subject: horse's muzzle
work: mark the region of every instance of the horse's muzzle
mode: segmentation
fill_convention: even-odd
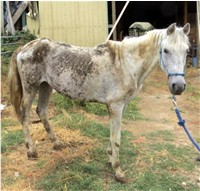
[[[173,83],[172,86],[171,93],[174,95],[181,95],[181,93],[185,90],[186,84],[179,84]]]
[[[186,83],[184,79],[184,77],[180,76],[171,76],[168,81],[169,83],[169,88],[170,90],[173,95],[181,95],[184,91],[186,87]]]

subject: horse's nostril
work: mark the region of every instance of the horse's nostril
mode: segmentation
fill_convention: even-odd
[[[173,83],[172,85],[172,89],[175,90],[176,83]]]

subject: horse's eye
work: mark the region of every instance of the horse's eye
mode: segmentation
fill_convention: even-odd
[[[170,52],[166,49],[164,49],[164,53],[168,54]]]

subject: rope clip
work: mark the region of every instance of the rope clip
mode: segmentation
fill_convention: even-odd
[[[174,105],[175,108],[177,108],[176,98],[174,94],[172,97],[172,101]]]

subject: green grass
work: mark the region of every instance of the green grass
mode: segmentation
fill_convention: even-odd
[[[102,116],[106,116],[108,115],[108,111],[106,105],[97,103],[86,102],[83,107],[85,110],[86,111],[90,113],[92,113],[96,115]]]
[[[3,132],[2,130],[1,137],[1,151],[2,153],[10,151],[12,148],[22,143],[24,143],[24,134],[22,130],[16,131],[8,131],[4,130]]]
[[[99,191],[103,189],[104,185],[107,181],[115,186],[115,184],[122,185],[115,182],[112,169],[108,166],[107,161],[108,157],[107,156],[106,148],[108,143],[109,136],[108,129],[104,130],[106,128],[102,127],[99,129],[100,125],[95,125],[97,126],[93,126],[93,130],[95,131],[94,138],[98,138],[102,146],[95,146],[93,150],[88,153],[90,160],[89,162],[86,161],[81,157],[74,160],[70,163],[66,165],[62,164],[58,164],[56,170],[49,175],[43,178],[38,185],[38,189],[52,190],[64,190],[65,187],[68,190],[99,190]],[[122,145],[127,148],[126,153],[126,157],[124,156],[122,160],[124,166],[128,167],[129,162],[133,162],[134,157],[135,157],[133,145],[128,141],[130,138],[130,133],[124,131],[122,137],[126,138],[122,141]],[[120,154],[125,154],[123,150]],[[101,130],[105,133],[101,133],[100,131]],[[89,137],[91,132],[89,130]],[[82,131],[85,133],[85,130]]]
[[[3,129],[10,126],[14,126],[19,124],[19,122],[10,120],[11,119],[4,119],[1,123],[1,128]]]
[[[90,121],[82,115],[71,111],[70,115],[71,119],[67,119],[61,114],[52,120],[64,128],[65,127],[73,129],[80,129],[83,134],[89,137],[95,138],[101,143],[97,145],[87,154],[90,159],[88,163],[84,157],[77,158],[67,164],[59,163],[54,171],[42,179],[37,185],[37,189],[41,189],[51,191],[63,190],[74,191],[113,191],[118,190],[127,191],[131,190],[140,191],[152,190],[159,191],[164,191],[173,190],[177,191],[188,190],[195,191],[199,189],[197,185],[193,184],[191,179],[186,178],[188,174],[192,173],[196,165],[197,165],[191,157],[194,153],[190,148],[182,146],[177,147],[174,143],[176,140],[176,136],[170,131],[159,131],[152,133],[144,134],[146,140],[150,140],[150,143],[132,144],[131,140],[135,139],[132,134],[126,131],[122,131],[122,138],[120,155],[121,159],[122,169],[127,170],[126,174],[130,181],[128,184],[120,184],[114,180],[114,171],[108,166],[107,161],[108,157],[106,151],[107,146],[109,139],[109,129],[93,121]],[[183,181],[187,183],[186,186],[182,185]]]
[[[93,149],[84,154],[85,155],[74,159],[67,163],[62,162],[58,162],[55,168],[40,180],[34,182],[35,190],[54,191],[119,191],[150,191],[167,191],[171,190],[176,191],[181,191],[185,190],[196,191],[200,189],[195,182],[190,176],[198,165],[190,156],[195,156],[193,149],[183,146],[178,146],[175,144],[176,140],[176,135],[170,131],[157,131],[153,133],[144,133],[145,141],[138,144],[132,142],[139,137],[134,137],[129,131],[122,131],[122,137],[120,154],[120,158],[123,170],[125,170],[129,180],[129,184],[120,184],[114,180],[114,173],[111,167],[107,164],[108,158],[106,150],[109,139],[109,129],[107,125],[98,123],[89,119],[79,112],[76,112],[79,107],[86,107],[78,105],[74,103],[69,107],[69,102],[65,106],[66,99],[61,97],[61,101],[57,100],[57,104],[61,104],[57,110],[68,107],[68,113],[70,117],[66,118],[63,113],[59,112],[56,116],[51,119],[51,124],[58,125],[62,128],[68,128],[73,130],[80,129],[83,135],[96,139],[96,143]],[[11,132],[6,130],[6,127],[12,125],[16,125],[15,122],[6,120],[2,122],[3,126],[2,139],[2,151],[7,152],[11,151],[11,149],[24,141],[24,136],[22,131],[15,131]],[[126,112],[130,115],[133,113],[135,108],[137,109],[137,102],[132,102]],[[36,169],[45,168],[46,161],[39,161],[36,165]],[[91,106],[91,112],[97,109],[97,113],[101,113],[102,109],[95,106]],[[4,184],[10,182],[11,185],[14,180],[4,177]],[[181,184],[185,181],[186,185]],[[128,117],[124,120],[130,120]],[[89,160],[84,159],[89,157]],[[137,111],[139,114],[139,109]]]
[[[58,93],[54,93],[52,100],[52,104],[56,106],[58,110],[59,109],[64,109],[68,111],[73,111],[74,109],[81,108],[85,110],[86,112],[101,116],[107,116],[108,114],[107,108],[105,104],[88,102],[83,102],[75,100],[73,100],[61,95]],[[140,111],[138,107],[139,98],[136,98],[130,102],[126,108],[124,114],[124,118],[130,120],[149,120],[143,117],[139,111]]]
[[[88,153],[90,161],[86,161],[81,157],[74,160],[68,164],[59,163],[54,171],[44,178],[38,183],[37,188],[50,191],[58,190],[79,191],[97,191],[134,190],[142,191],[145,190],[166,191],[171,190],[180,191],[184,190],[197,191],[199,186],[193,184],[190,179],[187,178],[187,174],[192,173],[196,165],[194,161],[191,161],[190,157],[193,153],[189,148],[181,147],[177,147],[169,143],[153,143],[148,145],[146,144],[135,146],[129,141],[135,138],[128,132],[124,131],[122,134],[121,154],[121,162],[124,169],[127,170],[127,175],[130,180],[129,184],[122,184],[115,182],[112,169],[107,165],[107,155],[105,149],[107,145],[105,141],[108,137],[99,136],[97,131],[95,138],[98,138],[102,145],[96,147]],[[181,184],[186,181],[186,186]],[[93,130],[98,130],[95,126]],[[162,134],[159,138],[163,138]],[[141,160],[138,162],[138,157]]]
[[[61,95],[62,94],[56,93],[54,93],[52,97],[52,104],[56,106],[58,110],[59,109],[71,110],[78,105],[78,101],[73,100]]]
[[[127,171],[126,174],[130,181],[128,184],[120,184],[114,180],[114,173],[107,163],[108,158],[106,150],[109,139],[109,128],[105,127],[105,125],[89,120],[81,114],[76,112],[76,105],[69,113],[70,118],[65,118],[63,114],[58,115],[52,119],[53,122],[59,124],[62,128],[80,129],[83,135],[97,139],[101,143],[97,145],[87,154],[90,160],[86,162],[85,157],[80,157],[73,160],[67,164],[59,163],[54,171],[42,179],[37,185],[37,189],[41,189],[51,191],[63,190],[74,191],[117,191],[115,190],[128,191],[132,190],[135,191],[170,191],[168,190],[179,191],[186,190],[195,191],[199,190],[198,184],[194,184],[192,178],[188,178],[188,174],[192,174],[198,164],[190,157],[195,155],[193,149],[183,146],[178,146],[175,144],[176,140],[176,136],[173,132],[165,130],[146,134],[144,132],[143,136],[149,141],[138,144],[133,144],[132,140],[137,139],[130,133],[126,131],[122,131],[122,138],[120,154],[122,168]],[[139,100],[137,100],[131,102],[126,110],[125,120],[130,120],[132,116],[136,114],[136,120],[145,120],[140,114],[137,104]],[[104,108],[92,105],[93,103],[87,105],[87,112],[91,113],[95,111],[97,114],[104,115]],[[186,185],[181,184],[185,181]]]
[[[161,141],[175,141],[176,136],[175,138],[175,136],[171,131],[167,130],[160,130],[158,131],[152,132],[145,136],[150,140],[161,139],[163,140]]]
[[[11,150],[12,147],[17,145],[23,142],[24,142],[24,138],[23,131],[11,131],[7,130],[7,127],[19,125],[19,122],[10,120],[11,119],[5,119],[1,121],[1,152],[3,153]]]
[[[140,100],[138,97],[136,98],[130,102],[125,110],[124,117],[125,119],[130,120],[149,120],[147,119],[140,113],[140,109],[138,108],[138,104]]]
[[[97,103],[86,102],[75,100],[73,100],[64,96],[60,95],[59,93],[55,93],[52,97],[53,97],[52,102],[58,109],[61,109],[72,110],[78,107],[82,108],[89,113],[92,113],[97,115],[104,116],[108,115],[107,107],[103,104]]]
[[[192,96],[188,96],[188,99],[191,100],[200,101],[200,90],[196,88],[190,84],[189,83],[186,87],[186,93],[188,93],[192,94]]]
[[[88,137],[95,138],[101,138],[108,137],[109,135],[109,130],[108,128],[104,128],[102,124],[98,124],[98,123],[92,121],[88,121],[88,119],[81,114],[75,112],[71,112],[73,113],[70,113],[70,118],[68,118],[66,119],[63,114],[61,114],[52,119],[53,121],[61,127],[66,128],[66,127],[70,129],[79,129],[81,130],[83,135],[87,135]]]

